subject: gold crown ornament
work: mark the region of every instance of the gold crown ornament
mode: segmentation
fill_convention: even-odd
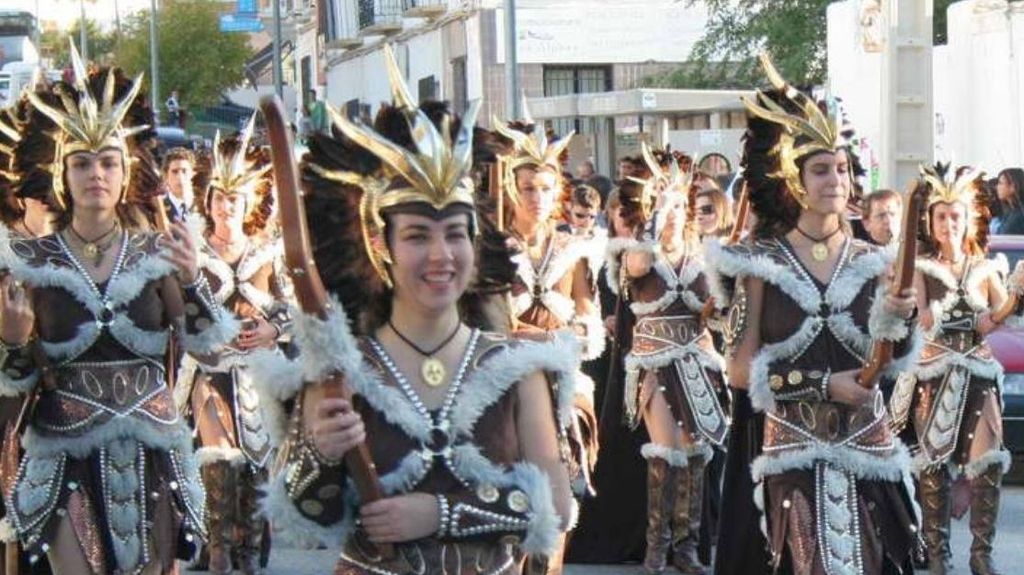
[[[119,101],[115,101],[115,75],[113,69],[108,70],[101,100],[96,100],[87,85],[88,72],[73,42],[69,41],[74,80],[73,86],[78,98],[64,90],[55,90],[62,102],[61,108],[49,106],[32,90],[25,92],[33,106],[52,120],[60,129],[56,136],[56,152],[52,171],[55,195],[62,208],[67,208],[63,179],[64,161],[69,155],[81,152],[98,153],[108,149],[120,150],[123,161],[124,177],[121,193],[121,200],[129,186],[130,166],[130,156],[127,138],[148,128],[147,124],[126,128],[123,122],[142,86],[142,73],[134,79],[127,94]]]
[[[210,180],[208,186],[212,190],[216,190],[228,195],[244,195],[249,199],[247,211],[254,210],[256,204],[253,200],[259,187],[264,182],[272,167],[270,163],[260,166],[258,161],[250,158],[248,153],[254,130],[256,114],[253,114],[239,135],[237,148],[230,152],[225,151],[221,141],[221,135],[219,129],[215,134],[211,160],[212,160]]]
[[[405,83],[390,46],[386,44],[383,49],[394,105],[408,122],[413,143],[411,150],[384,137],[369,127],[354,123],[332,106],[327,107],[333,123],[344,135],[379,158],[385,164],[380,172],[367,175],[351,172],[327,170],[312,163],[310,168],[326,179],[360,187],[364,191],[359,204],[364,246],[375,270],[388,288],[394,287],[386,266],[393,261],[383,237],[385,222],[383,215],[389,208],[409,204],[425,204],[439,214],[454,205],[468,206],[475,231],[474,186],[470,173],[472,166],[473,132],[480,105],[479,101],[472,101],[463,117],[458,133],[452,138],[450,117],[444,118],[439,129],[415,102]]]
[[[929,186],[929,193],[927,202],[928,208],[937,203],[961,203],[968,209],[968,213],[973,211],[981,185],[982,171],[977,169],[967,169],[962,171],[960,175],[949,178],[950,164],[938,164],[934,166],[920,166],[919,171],[922,179]]]
[[[497,133],[513,142],[513,149],[511,153],[501,158],[503,191],[515,206],[519,204],[518,190],[516,186],[515,170],[524,166],[548,166],[561,175],[561,157],[574,137],[576,131],[570,131],[566,136],[551,141],[543,124],[534,121],[529,112],[524,98],[522,103],[523,121],[526,125],[533,124],[532,133],[525,133],[512,127],[513,122],[503,122],[495,117],[491,120]]]
[[[6,109],[0,109],[0,158],[6,158],[6,162],[0,162],[0,177],[12,181],[16,179],[14,172],[14,157],[15,147],[21,140],[21,136],[13,112],[13,107]]]
[[[641,147],[642,156],[652,176],[646,179],[629,176],[630,180],[642,185],[643,189],[640,200],[640,205],[644,219],[648,220],[653,214],[659,194],[674,190],[680,193],[680,200],[685,208],[689,198],[689,190],[693,182],[693,171],[684,171],[679,164],[678,159],[671,153],[666,154],[668,166],[665,170],[656,157],[652,148],[647,142],[642,142]]]
[[[837,107],[831,107],[828,113],[822,111],[814,100],[787,83],[776,69],[767,53],[760,53],[759,60],[770,83],[797,111],[791,112],[758,89],[755,99],[741,98],[748,112],[757,117],[776,124],[782,127],[782,135],[772,151],[779,161],[779,170],[769,176],[784,180],[790,193],[802,207],[806,208],[806,191],[803,186],[797,161],[807,155],[819,152],[835,152],[849,144],[843,134],[841,118]]]

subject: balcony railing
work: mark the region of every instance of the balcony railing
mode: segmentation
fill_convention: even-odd
[[[447,10],[447,0],[403,0],[404,8],[403,15],[408,18],[434,18],[444,14]]]
[[[402,30],[403,25],[402,20],[405,2],[401,0],[358,0],[358,18],[361,35],[386,35],[396,33]]]

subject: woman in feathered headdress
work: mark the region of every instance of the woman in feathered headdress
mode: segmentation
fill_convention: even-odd
[[[971,573],[986,575],[997,573],[991,555],[996,531],[1001,479],[1010,466],[1010,455],[1003,446],[1001,381],[1004,371],[983,338],[1006,320],[1020,325],[1019,309],[997,312],[1008,300],[1008,290],[1019,294],[1024,285],[1024,273],[1018,272],[1009,277],[1006,257],[986,258],[989,215],[982,173],[965,167],[950,174],[948,164],[922,169],[921,184],[929,191],[926,236],[928,245],[916,261],[918,273],[915,279],[922,327],[926,332],[926,345],[916,369],[900,378],[891,401],[895,429],[900,430],[909,422],[917,438],[918,454],[914,465],[919,474],[923,518],[922,533],[928,553],[929,569],[935,575],[951,570],[949,540],[953,498],[951,484],[961,474],[970,483],[970,530],[973,536],[970,557]],[[1007,304],[1016,308],[1018,294]]]
[[[127,201],[139,190],[137,151],[133,137],[142,134],[146,120],[134,113],[141,80],[128,81],[119,70],[102,70],[89,75],[72,45],[74,82],[54,86],[55,100],[28,91],[30,104],[54,123],[56,148],[45,167],[52,175],[52,190],[62,209],[56,233],[35,239],[1,239],[0,256],[11,272],[0,284],[0,339],[4,350],[0,386],[5,394],[31,393],[35,399],[22,443],[25,453],[14,483],[5,487],[9,520],[32,559],[46,552],[57,573],[171,573],[178,557],[188,558],[203,533],[203,495],[192,450],[191,432],[178,417],[165,376],[164,361],[169,338],[178,335],[185,351],[208,355],[233,337],[233,324],[219,308],[198,269],[192,241],[183,225],[174,227],[169,235],[157,235],[137,228]]]
[[[522,553],[550,553],[571,516],[568,480],[559,458],[556,424],[571,407],[571,399],[550,397],[546,376],[563,381],[573,373],[574,341],[524,342],[469,326],[460,308],[468,292],[494,283],[478,275],[477,238],[490,225],[482,221],[470,175],[476,102],[460,121],[439,105],[415,105],[389,47],[384,48],[395,104],[383,107],[373,128],[356,124],[331,109],[335,135],[315,135],[302,165],[315,257],[326,286],[337,299],[325,320],[303,314],[295,318],[294,333],[299,350],[298,365],[281,364],[263,369],[266,395],[295,405],[289,420],[283,414],[275,429],[289,428],[276,475],[271,480],[265,509],[284,536],[308,537],[343,549],[334,571],[340,574],[519,573]],[[365,440],[384,491],[384,499],[360,505],[343,456]],[[314,384],[330,372],[340,372],[355,395],[352,401],[328,396],[324,386]],[[393,557],[376,553],[375,543],[395,546]],[[362,337],[352,338],[346,314],[351,314]]]
[[[207,494],[208,568],[212,573],[231,573],[233,556],[237,558],[239,571],[247,574],[258,573],[265,521],[258,510],[258,485],[265,480],[272,449],[246,361],[252,350],[276,347],[290,332],[290,282],[285,271],[281,241],[267,238],[264,232],[270,222],[274,199],[268,155],[251,141],[256,120],[254,115],[240,134],[223,140],[216,134],[208,171],[198,178],[207,182],[202,204],[206,224],[198,262],[218,303],[228,308],[243,325],[237,339],[218,356],[192,362],[193,369],[178,380],[182,398],[188,397],[198,437],[197,456]]]
[[[899,567],[912,549],[917,528],[908,484],[910,476],[907,450],[892,434],[880,390],[862,386],[857,377],[875,340],[893,341],[895,360],[886,373],[897,373],[912,365],[920,338],[917,332],[913,289],[892,296],[885,280],[892,256],[851,237],[844,213],[853,185],[849,130],[842,125],[834,108],[822,105],[785,83],[765,56],[761,61],[774,89],[744,100],[749,118],[743,157],[744,175],[757,223],[749,242],[731,246],[708,243],[709,280],[716,302],[729,308],[727,374],[734,393],[733,427],[725,476],[722,516],[729,518],[720,529],[716,571],[720,573],[762,572],[768,568],[790,573],[842,573],[873,574]],[[756,501],[764,519],[771,556],[760,553],[758,519],[750,501]],[[761,427],[753,410],[764,413]]]
[[[510,230],[519,250],[515,257],[516,275],[512,290],[512,312],[517,337],[545,341],[558,331],[569,333],[581,342],[583,361],[599,358],[604,351],[606,336],[597,298],[596,280],[604,259],[605,237],[588,238],[557,229],[565,182],[562,167],[562,157],[572,138],[572,133],[560,139],[553,139],[542,126],[528,119],[524,122],[493,122],[496,133],[511,143],[501,162],[504,170],[502,196],[512,208],[509,212]],[[575,495],[582,498],[592,492],[591,477],[596,461],[598,444],[596,411],[594,407],[594,382],[580,370],[570,391],[575,397],[575,417],[563,432],[568,439],[570,475]],[[560,555],[546,559],[530,558],[528,573],[559,573],[564,558]]]

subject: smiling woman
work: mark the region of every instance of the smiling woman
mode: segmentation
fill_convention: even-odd
[[[390,52],[386,50],[395,103],[382,109],[373,128],[355,124],[331,110],[335,126],[345,138],[316,134],[302,165],[316,259],[327,287],[339,301],[325,318],[303,315],[296,318],[295,337],[300,350],[297,365],[277,357],[258,369],[266,400],[292,404],[290,418],[281,405],[274,435],[285,439],[264,507],[282,535],[343,546],[335,574],[519,573],[522,552],[549,554],[571,515],[568,481],[560,460],[558,430],[567,407],[564,396],[552,401],[547,380],[563,381],[572,372],[576,347],[568,341],[526,342],[483,330],[468,311],[472,290],[508,290],[504,269],[511,266],[504,235],[495,232],[475,198],[472,176],[473,128],[478,102],[459,120],[442,104],[413,104]],[[365,442],[386,497],[372,502],[360,501],[350,482],[346,456]],[[331,385],[318,385],[330,373],[339,373],[355,396],[339,398]],[[496,246],[489,261],[477,259],[477,250]],[[351,313],[360,338],[353,338],[345,313]]]

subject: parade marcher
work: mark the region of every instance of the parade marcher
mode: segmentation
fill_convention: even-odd
[[[302,168],[310,230],[316,260],[327,288],[337,299],[324,318],[298,314],[292,331],[299,351],[296,367],[285,363],[267,378],[266,393],[294,404],[280,458],[282,466],[270,481],[265,509],[283,535],[306,535],[343,550],[334,571],[338,575],[440,573],[520,573],[522,553],[551,553],[570,518],[571,506],[568,477],[560,458],[556,419],[546,378],[571,379],[578,357],[578,343],[568,337],[546,342],[517,341],[467,325],[459,309],[493,267],[507,267],[506,291],[513,274],[509,253],[477,261],[474,247],[479,248],[486,222],[475,201],[470,166],[476,103],[461,121],[435,105],[432,118],[410,98],[389,48],[385,50],[396,105],[382,105],[373,129],[353,124],[331,109],[335,126],[345,137],[315,134]],[[364,440],[386,496],[374,503],[360,502],[348,480],[355,472],[342,458]],[[320,382],[331,372],[340,373],[355,395],[351,402],[329,394]],[[375,544],[393,544],[391,557],[375,551]],[[346,310],[362,335],[356,339],[349,330]],[[571,410],[571,398],[564,398],[562,411]]]
[[[56,144],[48,133],[55,128],[50,120],[32,109],[27,97],[23,97],[10,108],[0,110],[0,220],[9,230],[9,238],[26,239],[46,236],[52,233],[54,224],[59,212],[51,184],[52,176],[47,169],[36,165],[35,160],[42,156],[52,158]],[[14,482],[21,456],[20,444],[21,436],[18,417],[27,399],[27,394],[20,393],[0,398],[0,429],[3,433],[0,451],[0,486],[6,487]],[[17,563],[20,569],[27,573],[31,567],[26,556],[18,548],[17,538],[8,519],[3,519],[5,558],[0,566],[0,573],[8,573],[8,568]],[[46,560],[36,562],[35,573],[39,575],[50,572]],[[36,129],[28,130],[30,124]]]
[[[231,311],[243,326],[237,340],[216,356],[191,362],[191,374],[180,377],[176,397],[188,397],[198,437],[197,453],[206,493],[209,570],[214,573],[231,573],[232,555],[237,557],[239,571],[249,574],[258,572],[265,522],[258,510],[258,486],[266,480],[266,471],[273,453],[246,359],[251,350],[274,347],[290,333],[289,284],[283,265],[281,241],[269,241],[259,237],[268,220],[274,198],[268,157],[251,143],[255,115],[241,134],[224,140],[216,135],[204,204],[207,223],[198,263],[217,302]]]
[[[647,464],[647,549],[644,561],[645,573],[661,573],[666,567],[670,553],[672,565],[685,574],[705,572],[696,555],[703,497],[704,466],[712,458],[712,448],[724,446],[728,431],[728,418],[717,397],[724,387],[723,375],[724,361],[714,348],[710,333],[702,326],[701,316],[707,296],[702,260],[688,208],[691,181],[671,155],[665,169],[658,165],[650,150],[645,147],[644,154],[654,175],[645,184],[641,203],[646,222],[641,239],[625,246],[618,259],[612,254],[608,264],[636,318],[631,349],[626,357],[625,408],[628,423],[633,427],[642,419],[652,441],[641,449]]]
[[[1001,479],[1010,466],[1010,453],[1003,448],[1001,382],[1004,370],[983,338],[1004,320],[1020,323],[1017,316],[995,320],[995,312],[1008,300],[1006,257],[986,258],[989,213],[984,203],[983,181],[979,172],[968,170],[955,178],[946,173],[948,166],[924,169],[923,178],[929,189],[927,230],[931,245],[918,257],[916,282],[921,324],[926,333],[926,344],[917,368],[901,377],[890,404],[896,429],[910,424],[918,441],[915,468],[919,473],[922,528],[931,574],[944,574],[950,570],[950,522],[953,506],[952,483],[960,475],[970,484],[970,530],[973,537],[969,561],[972,573],[983,575],[998,573],[991,558],[999,507]],[[1024,274],[1016,272],[1009,279],[1010,290],[1019,293],[1024,286]]]
[[[742,161],[751,207],[758,220],[749,240],[728,247],[711,241],[706,246],[709,284],[717,305],[729,308],[726,336],[729,347],[727,373],[736,404],[724,482],[722,517],[729,517],[720,530],[715,573],[837,573],[875,574],[898,568],[910,553],[917,528],[909,484],[909,454],[892,434],[881,392],[861,386],[857,378],[875,340],[893,341],[895,359],[886,373],[896,373],[912,366],[919,345],[912,288],[892,296],[886,282],[891,255],[851,237],[842,217],[852,188],[853,160],[847,142],[851,131],[811,99],[785,83],[764,55],[761,61],[774,88],[746,101],[748,124]],[[749,509],[755,501],[761,511],[771,555],[759,552],[757,518]],[[750,428],[754,409],[764,413],[764,428]],[[758,432],[764,433],[760,445],[749,445]]]
[[[174,407],[163,369],[168,338],[178,334],[184,348],[198,354],[210,353],[232,338],[235,324],[219,309],[197,268],[194,243],[184,225],[175,226],[167,236],[139,230],[128,203],[153,191],[140,189],[132,167],[156,165],[135,157],[147,152],[134,145],[146,127],[126,122],[144,116],[131,108],[146,99],[139,95],[141,80],[130,81],[118,70],[101,70],[89,76],[72,45],[74,84],[57,84],[55,101],[28,92],[32,105],[59,126],[51,169],[53,190],[63,209],[56,233],[37,239],[11,239],[4,228],[0,257],[11,273],[0,284],[0,339],[5,350],[0,385],[5,393],[32,393],[33,407],[22,442],[25,452],[13,484],[4,488],[8,517],[31,559],[45,553],[57,573],[171,573],[177,557],[189,557],[203,532],[203,493],[192,451],[191,434]]]
[[[564,180],[561,168],[561,155],[568,146],[571,135],[558,140],[549,139],[542,125],[516,122],[505,124],[498,122],[495,127],[498,133],[512,142],[512,150],[504,160],[504,195],[511,200],[511,231],[521,251],[516,256],[517,272],[512,291],[512,309],[515,320],[515,337],[546,340],[558,331],[567,330],[581,340],[583,347],[582,360],[599,358],[605,347],[605,331],[598,304],[596,280],[604,259],[606,236],[578,236],[556,228],[556,214]],[[569,385],[573,394],[575,415],[563,431],[567,441],[569,471],[575,496],[582,498],[592,491],[590,476],[596,463],[597,445],[597,418],[593,402],[594,382],[580,371]],[[563,558],[558,554],[543,561],[531,559],[527,572],[554,575],[561,573]],[[554,396],[567,390],[552,389]]]
[[[196,167],[195,153],[185,148],[177,147],[167,151],[162,160],[162,167],[163,180],[169,191],[164,200],[165,211],[172,221],[184,221],[194,210],[195,195],[193,185]]]

